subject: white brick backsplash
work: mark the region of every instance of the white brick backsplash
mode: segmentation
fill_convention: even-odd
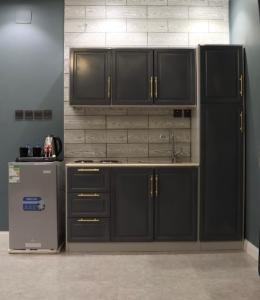
[[[127,4],[130,5],[167,5],[167,0],[127,0]]]
[[[83,6],[66,6],[65,9],[65,20],[68,19],[74,19],[81,18],[79,19],[85,18],[85,7]]]
[[[76,116],[78,117],[72,116],[64,116],[64,128],[67,129],[104,129],[105,127],[106,122],[105,121],[105,116]]]
[[[227,33],[229,32],[229,26],[228,22],[224,21],[221,21],[215,20],[213,21],[209,21],[209,32]]]
[[[127,1],[128,0],[106,0],[106,5],[126,5]]]
[[[225,7],[227,8],[229,4],[229,0],[209,0],[209,6],[218,6]]]
[[[210,20],[219,19],[225,19],[226,15],[226,10],[221,7],[190,7],[189,10],[189,17],[192,19],[212,19]]]
[[[208,32],[209,30],[209,25],[207,20],[168,20],[168,26],[169,32]]]
[[[64,74],[64,87],[67,88],[69,87],[69,74]]]
[[[112,129],[124,129],[130,128],[128,129],[135,128],[141,129],[144,128],[148,128],[148,116],[107,116],[107,128]]]
[[[106,155],[106,144],[65,144],[65,156],[68,157],[80,158],[89,157],[89,158],[94,157],[105,157]]]
[[[96,161],[103,158],[117,158],[125,162],[143,161],[148,162],[171,162],[172,150],[171,135],[174,131],[175,143],[175,151],[179,153],[178,161],[190,162],[191,140],[191,120],[187,118],[173,118],[173,108],[165,107],[98,107],[70,106],[69,101],[69,54],[70,48],[77,47],[81,48],[87,47],[195,47],[199,44],[225,44],[229,42],[228,0],[65,0],[64,41],[64,121],[65,161],[72,161],[79,159],[92,159]]]
[[[65,5],[105,5],[106,0],[65,0]]]
[[[148,7],[148,18],[161,18],[159,19],[166,18],[186,19],[188,18],[188,7],[178,6],[161,6],[155,7],[157,6],[150,6],[152,7]]]
[[[193,6],[208,6],[208,0],[168,0],[168,5],[176,5]]]
[[[86,22],[86,32],[126,32],[126,19],[87,19]]]
[[[78,143],[85,143],[85,141],[84,130],[65,130],[64,133],[64,142],[67,143],[73,143],[71,144]]]
[[[85,108],[83,107],[72,106],[68,103],[70,102],[65,102],[64,105],[64,115],[67,116],[74,116],[85,115]]]
[[[86,9],[86,18],[103,18],[107,15],[106,14],[105,6],[87,6]]]
[[[127,131],[125,130],[86,130],[85,133],[86,143],[127,143]]]
[[[147,44],[147,34],[145,33],[107,33],[106,38],[106,46],[146,46]]]
[[[70,60],[66,59],[64,61],[64,73],[69,73],[69,61]]]
[[[147,11],[145,6],[108,6],[106,9],[106,14],[107,18],[146,18],[147,14]]]
[[[189,36],[189,45],[192,46],[196,46],[199,44],[228,44],[229,42],[229,34],[227,33],[190,33]]]
[[[158,46],[156,47],[165,46],[186,46],[188,43],[188,34],[186,33],[149,33],[148,36],[148,45],[153,46]]]
[[[110,157],[147,157],[148,155],[148,144],[108,144],[107,147],[107,155]]]
[[[142,32],[167,32],[168,27],[167,26],[167,20],[156,20],[138,19],[128,19],[127,22],[127,31],[130,32],[137,32],[135,33]]]
[[[65,102],[69,101],[69,88],[64,88],[64,100]]]
[[[65,44],[70,47],[90,47],[88,46],[97,47],[104,47],[105,45],[105,33],[66,33],[65,36]]]
[[[66,20],[64,26],[65,33],[70,32],[84,32],[85,30],[85,19],[81,19],[83,20]]]

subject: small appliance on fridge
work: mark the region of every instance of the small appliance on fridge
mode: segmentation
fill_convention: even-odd
[[[55,161],[56,162],[9,162],[9,253],[38,252],[56,253],[60,251],[64,240],[64,204],[63,169],[63,163]]]

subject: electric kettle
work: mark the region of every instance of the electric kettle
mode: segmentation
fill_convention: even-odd
[[[45,139],[44,146],[44,156],[47,157],[57,157],[62,151],[62,142],[60,138],[52,135],[48,135]]]

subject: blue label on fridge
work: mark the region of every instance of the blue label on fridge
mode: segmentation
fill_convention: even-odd
[[[45,208],[45,204],[42,198],[40,197],[24,197],[23,200],[23,210],[26,211],[43,211]]]

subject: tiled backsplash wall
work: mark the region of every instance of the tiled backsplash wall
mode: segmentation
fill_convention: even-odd
[[[214,44],[229,44],[228,5],[228,0],[65,0],[65,47],[64,108],[65,148],[65,158],[69,161],[80,158],[91,158],[95,160],[101,158],[119,158],[124,161],[157,161],[170,161],[172,154],[172,132],[174,132],[175,152],[179,154],[179,160],[189,161],[191,156],[191,120],[187,118],[173,118],[173,109],[165,108],[117,108],[73,107],[69,105],[69,48],[80,47],[195,47],[199,44],[209,43]]]

